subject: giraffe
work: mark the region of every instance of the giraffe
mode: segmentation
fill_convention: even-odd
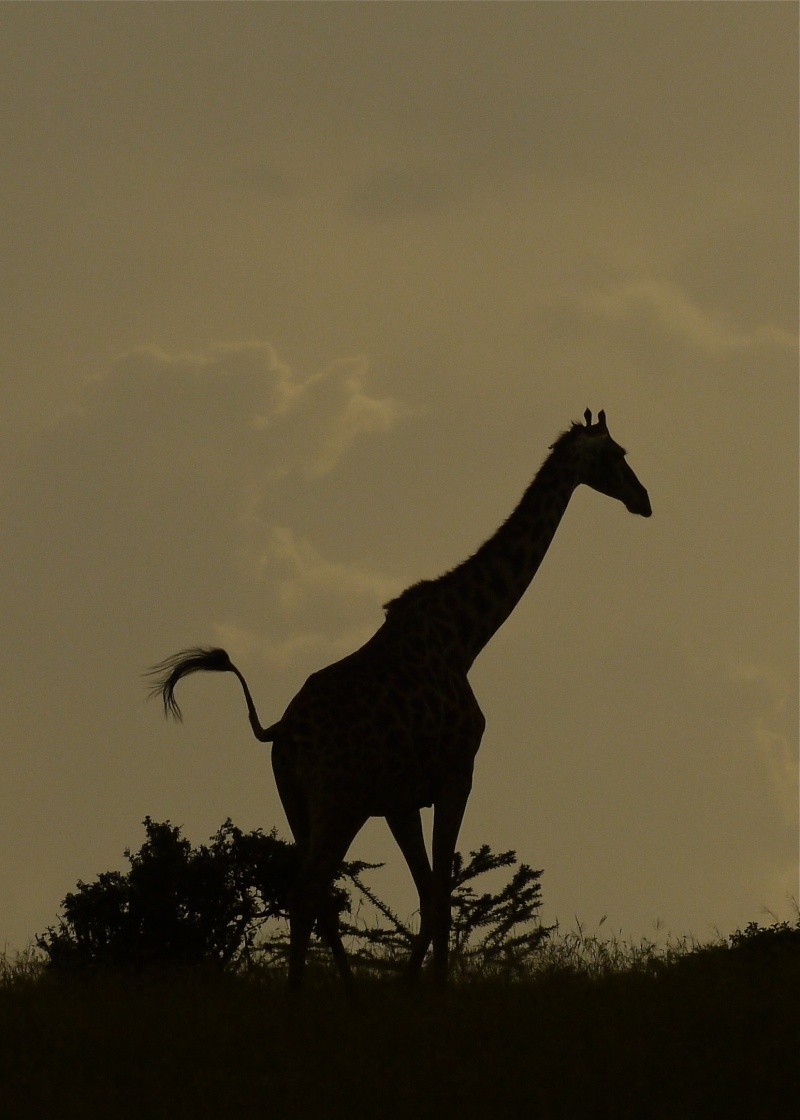
[[[301,988],[309,941],[316,922],[332,951],[342,977],[350,984],[351,975],[336,923],[324,907],[328,888],[356,835],[370,816],[384,816],[408,865],[419,896],[420,925],[407,968],[410,980],[416,977],[431,945],[433,979],[443,983],[447,976],[453,854],[472,784],[474,762],[486,723],[467,676],[474,660],[514,609],[537,572],[576,488],[582,484],[622,502],[630,513],[651,517],[650,497],[626,461],[626,451],[610,437],[603,410],[594,424],[587,408],[583,424],[574,422],[551,446],[550,453],[508,519],[472,556],[440,577],[414,584],[384,606],[385,620],[363,647],[311,675],[276,723],[263,728],[245,678],[223,649],[207,648],[186,649],[155,667],[153,692],[162,698],[166,715],[182,718],[174,693],[178,680],[197,670],[232,672],[241,683],[253,732],[259,741],[272,743],[272,765],[279,795],[299,851],[299,869],[289,903],[290,932],[289,985]],[[434,807],[431,859],[426,850],[420,810]]]

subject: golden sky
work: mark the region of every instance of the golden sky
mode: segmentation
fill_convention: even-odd
[[[141,845],[145,814],[181,825],[193,843],[204,842],[229,815],[240,828],[286,828],[265,749],[253,740],[234,679],[195,677],[180,686],[185,723],[168,726],[142,687],[141,670],[188,644],[224,644],[249,678],[264,724],[276,720],[309,673],[356,647],[378,627],[388,597],[465,559],[508,515],[559,433],[588,408],[601,409],[653,500],[649,522],[594,492],[579,490],[531,588],[470,675],[488,722],[459,848],[489,843],[543,870],[544,919],[634,935],[729,932],[798,896],[797,663],[797,20],[796,3],[693,3],[0,5],[0,106],[3,287],[0,338],[4,390],[0,498],[3,527],[0,832],[0,944],[20,947],[53,920],[62,896]],[[351,854],[388,862],[374,884],[405,916],[415,908],[410,878],[382,820],[369,822]]]

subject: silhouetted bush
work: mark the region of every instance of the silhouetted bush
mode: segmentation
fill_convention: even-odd
[[[781,922],[775,921],[770,927],[761,927],[755,922],[748,923],[744,930],[738,930],[728,937],[731,949],[751,959],[761,959],[770,960],[784,955],[789,956],[800,957],[800,918],[793,924],[785,921]]]
[[[455,960],[467,963],[480,962],[482,966],[491,965],[515,966],[530,959],[530,955],[548,938],[554,927],[542,927],[537,916],[541,906],[541,870],[534,870],[526,864],[520,864],[504,887],[495,894],[488,893],[476,894],[471,884],[481,875],[505,867],[515,867],[517,860],[515,851],[494,854],[488,845],[483,845],[479,850],[470,852],[470,860],[465,864],[459,852],[455,854],[453,876],[454,883],[453,902],[452,950]]]
[[[62,971],[102,967],[136,970],[152,967],[206,965],[226,966],[248,955],[259,927],[270,918],[286,916],[288,893],[296,868],[296,848],[275,835],[258,830],[245,834],[228,819],[208,844],[193,849],[178,827],[145,818],[146,841],[137,853],[124,852],[131,866],[127,873],[106,872],[93,883],[78,882],[76,891],[65,895],[59,924],[36,939],[50,968]],[[348,906],[347,891],[332,889],[331,903],[339,914]]]
[[[530,963],[532,955],[549,936],[553,927],[542,927],[537,916],[541,905],[540,872],[520,863],[509,881],[497,892],[476,893],[472,884],[478,877],[505,867],[516,867],[517,859],[515,851],[493,853],[489,845],[470,852],[468,861],[457,851],[454,856],[453,873],[451,943],[451,967],[455,972],[517,971]],[[375,970],[395,969],[403,965],[403,958],[413,945],[414,932],[350,867],[345,874],[363,897],[369,901],[384,918],[388,924],[368,927],[343,920],[342,931],[357,939],[356,959]]]
[[[210,965],[221,969],[258,963],[283,967],[287,950],[288,896],[297,868],[296,846],[278,838],[275,831],[244,833],[227,820],[208,844],[193,849],[178,827],[145,818],[146,841],[137,853],[124,852],[130,866],[128,872],[103,872],[94,883],[81,883],[63,899],[60,921],[36,939],[50,970],[80,972],[95,969],[129,970]],[[495,854],[485,844],[465,862],[458,852],[454,858],[452,947],[455,966],[513,966],[528,958],[549,932],[538,924],[541,873],[521,864],[500,892],[477,894],[472,884],[481,874],[516,865],[515,852]],[[364,873],[382,866],[361,861],[343,862],[329,895],[329,904],[356,961],[377,972],[401,967],[415,935],[363,880]],[[342,882],[347,881],[388,923],[370,926],[352,921],[352,897]],[[283,923],[266,935],[269,919],[284,919]],[[311,949],[312,960],[321,953],[321,944],[316,940]]]

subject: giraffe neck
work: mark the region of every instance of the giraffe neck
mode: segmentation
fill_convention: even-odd
[[[510,516],[474,555],[438,579],[421,583],[405,592],[389,608],[388,621],[396,605],[399,613],[406,601],[410,614],[407,621],[423,627],[432,642],[444,648],[444,654],[467,669],[510,615],[533,579],[548,549],[578,482],[576,473],[554,452],[545,462]]]

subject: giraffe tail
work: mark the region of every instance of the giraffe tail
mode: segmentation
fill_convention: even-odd
[[[273,742],[280,727],[280,721],[266,728],[262,727],[247,683],[243,675],[231,661],[225,649],[210,647],[195,647],[181,651],[150,669],[147,674],[152,680],[150,695],[161,698],[166,716],[181,720],[182,714],[174,694],[177,683],[184,677],[196,671],[232,672],[238,679],[242,688],[247,706],[250,723],[255,737],[262,742]]]
[[[146,674],[152,679],[149,695],[161,698],[166,716],[181,721],[182,713],[174,695],[176,685],[184,677],[196,671],[213,671],[222,672],[235,670],[226,651],[220,648],[206,647],[195,647],[181,651],[152,667]]]

